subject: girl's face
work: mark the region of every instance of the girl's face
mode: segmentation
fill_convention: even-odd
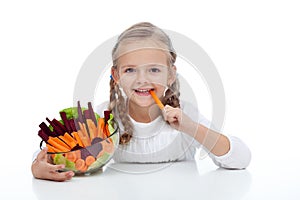
[[[141,107],[149,107],[155,103],[151,96],[149,92],[150,90],[154,90],[158,96],[158,97],[162,97],[167,86],[173,83],[175,79],[175,66],[169,67],[168,64],[168,58],[166,52],[162,50],[156,49],[139,49],[125,54],[118,58],[118,62],[117,70],[112,69],[112,74],[115,80],[120,86],[124,91],[128,98],[129,98],[130,102]]]

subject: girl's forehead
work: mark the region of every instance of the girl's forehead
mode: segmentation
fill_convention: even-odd
[[[168,56],[166,51],[161,49],[153,48],[141,48],[143,49],[138,49],[125,53],[118,58],[118,65],[121,66],[132,65],[137,66],[151,64],[158,64],[167,66],[168,64]]]

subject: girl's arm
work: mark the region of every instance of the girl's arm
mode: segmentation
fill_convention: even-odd
[[[164,109],[163,114],[165,119],[170,125],[172,127],[191,136],[215,156],[211,156],[214,161],[218,166],[228,168],[246,168],[249,163],[251,158],[251,154],[249,150],[245,144],[240,140],[238,138],[234,139],[234,138],[231,139],[224,135],[195,122],[182,111],[181,109],[172,107],[167,105]]]
[[[187,115],[185,115],[181,109],[172,107],[167,105],[164,109],[164,116],[165,120],[169,122],[169,123],[172,127],[189,135],[196,139],[196,140],[212,153],[217,156],[221,156],[226,154],[229,150],[230,148],[230,144],[229,140],[226,136],[221,134],[191,120]]]

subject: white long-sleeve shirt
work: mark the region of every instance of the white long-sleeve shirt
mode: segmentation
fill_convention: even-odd
[[[178,131],[174,129],[163,120],[161,115],[149,123],[143,123],[137,122],[131,118],[134,128],[133,136],[128,144],[124,145],[119,145],[115,152],[113,159],[117,162],[126,162],[149,163],[164,162],[195,159],[195,154],[197,149],[202,148],[202,145],[192,137],[184,133]],[[225,168],[236,169],[241,169],[245,168],[249,165],[251,158],[251,152],[244,142],[238,138],[233,136],[227,136],[230,142],[230,149],[228,153],[222,156],[216,156],[207,151],[207,153],[217,166]],[[184,113],[188,113],[190,117],[199,123],[209,128],[211,123],[205,118],[193,107],[189,104],[181,101],[181,107]],[[102,116],[109,103],[105,102],[96,107],[96,112]],[[121,132],[121,134],[124,129],[122,124],[116,115]]]

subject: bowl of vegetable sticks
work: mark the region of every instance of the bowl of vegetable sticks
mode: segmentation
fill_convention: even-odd
[[[103,117],[93,111],[91,102],[88,102],[88,108],[81,107],[79,100],[77,107],[66,108],[59,112],[61,119],[58,120],[54,118],[53,120],[46,118],[49,125],[43,122],[39,125],[40,129],[38,133],[42,140],[40,145],[40,149],[45,143],[48,149],[47,155],[48,153],[49,162],[57,165],[62,164],[66,167],[60,171],[67,171],[72,170],[77,175],[87,175],[101,170],[111,159],[119,143],[119,129],[118,124],[115,120],[113,114],[109,111],[104,111]]]

